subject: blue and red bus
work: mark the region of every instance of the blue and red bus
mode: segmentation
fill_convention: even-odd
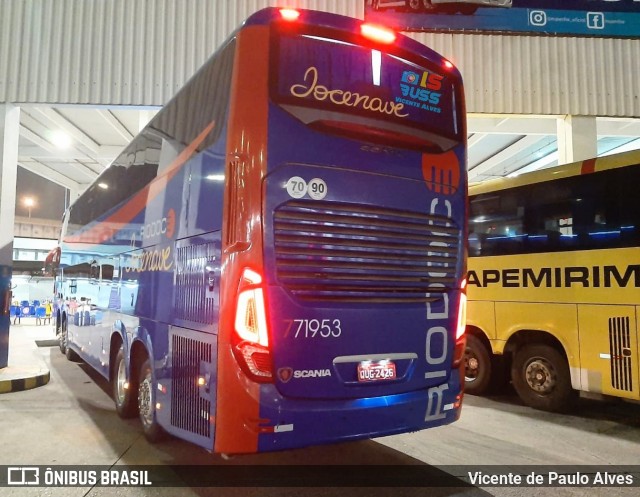
[[[60,245],[51,259],[56,262],[57,329],[61,350],[71,358],[78,356],[111,382],[117,411],[123,417],[139,415],[146,437],[153,441],[166,432],[220,453],[252,453],[400,433],[451,423],[459,417],[462,399],[465,307],[466,125],[462,82],[459,72],[446,59],[411,39],[355,19],[321,12],[270,8],[251,15],[66,212]]]

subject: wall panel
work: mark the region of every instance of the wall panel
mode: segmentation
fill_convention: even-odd
[[[154,106],[164,104],[217,47],[250,13],[269,5],[292,5],[329,11],[362,18],[365,6],[360,0],[154,0],[1,0],[0,5],[0,102]],[[459,65],[465,79],[468,111],[480,113],[562,114],[640,117],[640,40],[592,38],[457,34],[411,33],[413,37],[431,46]]]

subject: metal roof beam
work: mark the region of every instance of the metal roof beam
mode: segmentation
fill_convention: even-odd
[[[45,178],[65,188],[78,190],[85,188],[82,184],[65,175],[60,173],[58,168],[53,168],[40,162],[32,161],[19,161],[18,165],[33,173]]]
[[[109,125],[114,130],[125,140],[129,142],[135,137],[128,130],[115,116],[109,109],[95,109],[98,113]]]
[[[498,167],[503,163],[510,160],[525,149],[533,146],[541,140],[540,136],[533,135],[531,136],[526,136],[491,157],[473,168],[469,172],[469,178],[470,180],[482,175],[486,174],[491,170]]]
[[[85,150],[81,150],[87,152],[87,155],[94,159],[97,154],[100,145],[85,133],[78,128],[66,118],[59,113],[52,107],[30,107],[28,111],[34,118],[41,119],[44,124],[52,129],[61,129],[70,135],[75,142],[74,146],[81,145]]]
[[[469,133],[498,134],[533,135],[555,135],[557,131],[556,117],[522,117],[516,116],[486,117],[479,115],[470,115],[468,118],[467,128]]]

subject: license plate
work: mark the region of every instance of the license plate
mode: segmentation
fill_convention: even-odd
[[[377,362],[363,362],[358,365],[358,382],[371,382],[395,380],[396,378],[396,367],[394,363],[390,361],[381,361]]]

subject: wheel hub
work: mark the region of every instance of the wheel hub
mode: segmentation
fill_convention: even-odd
[[[151,382],[149,378],[145,378],[140,384],[139,389],[138,404],[140,415],[145,424],[150,425],[153,420],[153,409],[151,403]]]
[[[540,394],[549,394],[555,388],[556,382],[556,375],[554,369],[548,362],[541,358],[537,358],[528,363],[525,370],[525,376],[527,383],[531,389]]]
[[[123,404],[125,400],[126,390],[125,386],[127,381],[126,378],[126,371],[124,361],[120,361],[118,365],[117,378],[117,395],[119,404]]]
[[[465,380],[472,381],[476,379],[478,375],[479,363],[478,358],[474,355],[467,355],[466,359],[465,376]]]

